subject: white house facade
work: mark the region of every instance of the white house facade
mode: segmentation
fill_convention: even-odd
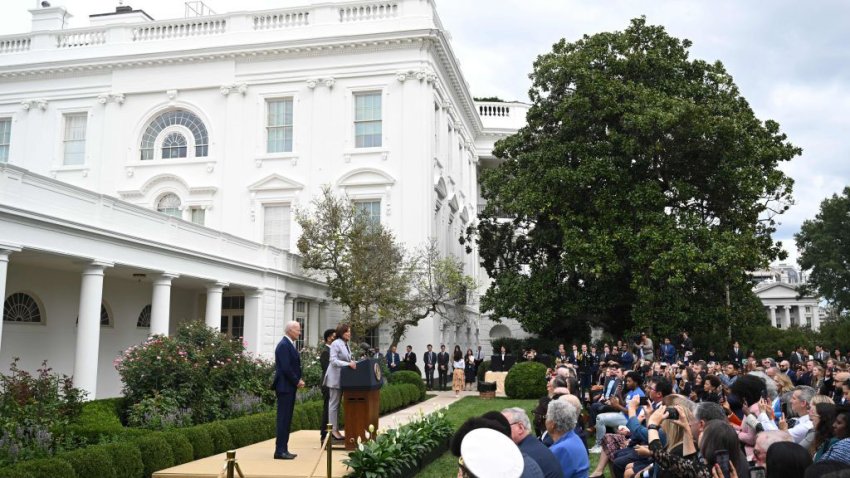
[[[283,9],[155,21],[142,11],[120,6],[114,13],[90,16],[90,28],[62,29],[69,14],[62,6],[34,9],[31,33],[0,36],[0,296],[5,300],[0,332],[0,368],[20,356],[22,368],[33,369],[46,359],[55,370],[72,375],[91,398],[118,395],[121,384],[112,362],[117,354],[151,334],[171,334],[180,322],[199,319],[245,341],[250,352],[270,357],[287,320],[302,321],[305,344],[317,344],[322,331],[342,319],[340,307],[328,298],[323,282],[304,273],[294,247],[299,233],[293,210],[308,205],[325,184],[346,194],[412,248],[436,237],[443,253],[463,258],[466,273],[487,284],[475,253],[466,255],[456,238],[476,217],[481,201],[477,184],[479,169],[494,166],[492,143],[524,125],[527,104],[474,102],[431,0],[397,0],[386,2],[324,2]],[[515,321],[496,325],[480,314],[474,293],[460,322],[428,317],[403,340],[419,352],[429,343],[486,348],[491,337],[523,335]],[[384,350],[390,338],[385,329],[372,338]]]
[[[797,289],[797,284],[781,281],[768,281],[757,284],[753,291],[761,301],[770,320],[774,327],[786,329],[792,326],[807,327],[813,330],[819,330],[822,316],[819,298],[814,296],[799,296]]]

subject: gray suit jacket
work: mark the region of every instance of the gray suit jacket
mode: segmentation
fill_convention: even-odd
[[[351,355],[345,341],[338,337],[330,346],[330,358],[329,365],[323,380],[323,386],[330,388],[340,388],[341,379],[340,381],[341,369],[348,366],[351,361]]]

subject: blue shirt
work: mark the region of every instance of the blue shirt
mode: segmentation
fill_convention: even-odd
[[[644,392],[640,387],[636,387],[635,389],[626,393],[625,398],[625,404],[627,404],[631,401],[634,396],[642,397],[646,396]],[[638,417],[644,412],[642,407],[638,409]],[[628,413],[624,412],[623,411],[623,415],[628,419]]]
[[[565,478],[588,478],[590,464],[587,449],[580,439],[573,431],[569,431],[549,448],[555,456],[560,464]]]

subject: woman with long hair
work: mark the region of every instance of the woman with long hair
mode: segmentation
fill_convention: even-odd
[[[452,388],[455,393],[455,396],[458,396],[460,391],[464,388],[464,359],[460,346],[456,345],[453,352],[452,359],[453,370],[452,381]]]
[[[826,403],[817,403],[809,411],[809,416],[816,434],[809,448],[810,455],[814,456],[814,461],[818,461],[823,454],[838,440],[833,436],[832,427],[833,422],[836,416],[836,409],[834,404]]]
[[[778,442],[771,445],[767,451],[765,463],[766,478],[798,478],[805,475],[805,471],[812,463],[811,457],[804,447],[792,442]]]
[[[749,467],[745,455],[740,449],[739,441],[735,431],[729,423],[719,420],[713,420],[708,423],[699,438],[699,447],[700,455],[699,459],[695,459],[696,455],[691,428],[683,407],[675,407],[679,412],[679,417],[676,421],[684,432],[682,456],[675,455],[662,446],[659,437],[658,429],[663,421],[668,418],[667,407],[662,405],[647,419],[649,447],[656,464],[677,478],[712,478],[712,471],[717,465],[717,455],[722,452],[728,453],[730,465],[734,467],[739,477],[749,476]]]
[[[469,347],[465,355],[464,364],[465,390],[472,390],[476,380],[476,373],[473,350]]]

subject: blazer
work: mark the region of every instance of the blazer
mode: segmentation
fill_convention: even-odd
[[[426,351],[423,355],[423,361],[426,366],[429,364],[435,369],[436,367],[437,358],[437,354],[434,352],[428,352]]]
[[[299,382],[302,376],[300,356],[291,342],[288,337],[283,337],[275,349],[275,375],[272,387],[276,393],[280,394],[295,393]]]
[[[399,354],[395,352],[388,351],[386,355],[385,356],[388,367],[392,362],[396,365],[396,369],[401,362]]]
[[[329,366],[323,380],[323,385],[329,388],[340,389],[341,379],[341,369],[350,365],[351,359],[350,351],[346,343],[342,338],[338,338],[331,344],[330,351],[330,357]]]
[[[330,347],[326,344],[322,344],[321,348],[320,361],[321,368],[322,372],[322,376],[323,378],[329,366],[330,356]]]

